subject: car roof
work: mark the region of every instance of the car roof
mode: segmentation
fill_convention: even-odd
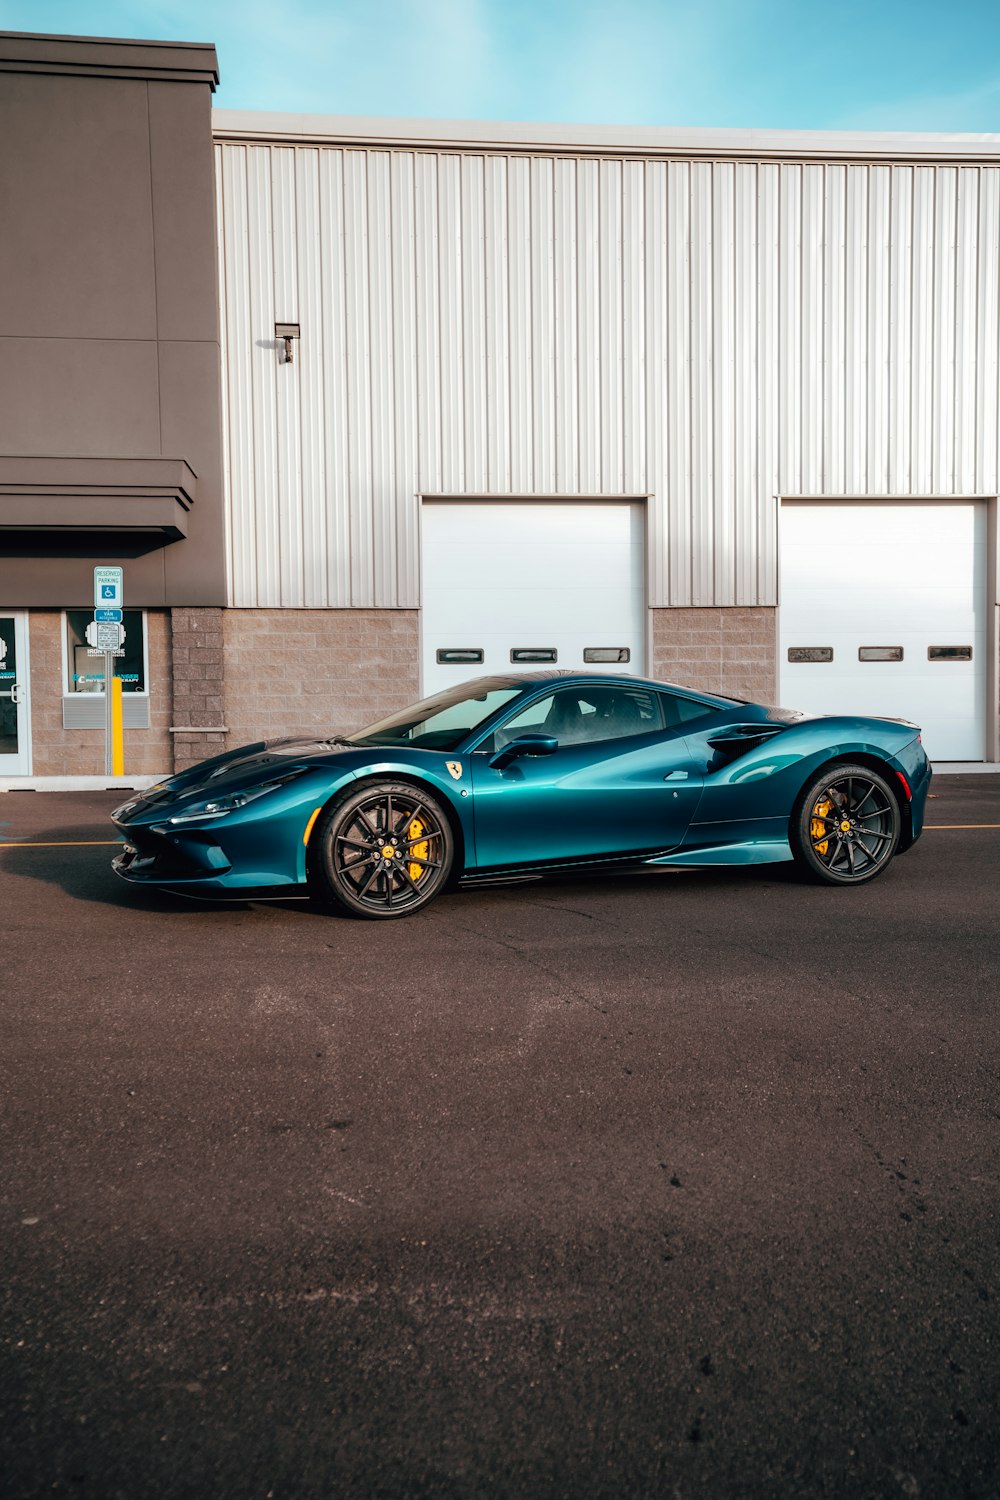
[[[626,689],[638,687],[669,691],[711,703],[732,705],[742,701],[694,687],[619,673],[595,672],[557,668],[530,672],[510,673],[494,673],[468,681],[467,686],[475,685],[518,688],[526,692],[533,687],[554,684],[568,685],[575,682],[585,685],[606,684]]]

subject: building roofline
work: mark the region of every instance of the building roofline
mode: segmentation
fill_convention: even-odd
[[[574,154],[629,157],[744,158],[755,160],[852,160],[898,162],[1000,162],[1000,133],[887,133],[561,124],[300,114],[213,109],[213,134],[217,140],[273,143],[513,153]]]
[[[213,91],[220,81],[215,45],[207,42],[183,42],[0,31],[0,72],[158,80],[207,84]]]

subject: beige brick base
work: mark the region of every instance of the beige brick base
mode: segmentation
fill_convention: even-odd
[[[769,607],[709,608],[651,608],[651,677],[757,702],[770,703],[776,702],[776,611]]]
[[[227,610],[223,612],[225,687],[225,718],[230,748],[257,739],[288,735],[350,732],[417,699],[419,676],[418,611],[386,610]]]
[[[29,650],[31,697],[32,772],[33,776],[103,776],[105,769],[105,737],[103,729],[65,730],[62,723],[63,671],[63,618],[59,611],[31,611],[29,617]],[[170,668],[168,645],[168,618],[165,612],[147,612],[147,685],[150,695],[150,728],[124,731],[125,769],[127,775],[160,775],[172,767],[172,748],[169,734]]]
[[[173,768],[177,772],[225,750],[223,609],[213,607],[178,607],[171,612],[171,644],[173,675]]]

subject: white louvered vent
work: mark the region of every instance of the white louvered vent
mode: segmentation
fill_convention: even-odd
[[[105,725],[105,703],[103,694],[78,693],[64,696],[62,702],[63,729],[103,729]],[[123,696],[123,724],[125,729],[149,728],[149,699],[147,695],[131,694]]]

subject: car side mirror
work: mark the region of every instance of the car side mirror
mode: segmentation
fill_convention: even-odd
[[[519,737],[503,746],[489,761],[490,768],[502,769],[517,759],[524,757],[546,756],[555,752],[558,747],[558,740],[554,735],[530,734]]]

